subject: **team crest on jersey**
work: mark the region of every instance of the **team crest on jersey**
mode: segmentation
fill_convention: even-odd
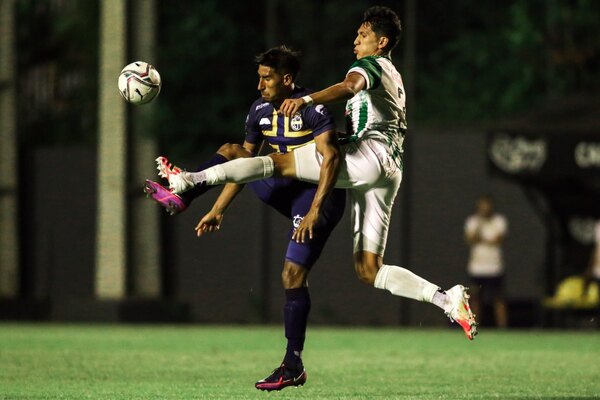
[[[302,129],[303,125],[303,121],[301,117],[300,113],[296,113],[292,118],[290,122],[290,126],[293,131],[298,131]]]
[[[293,217],[293,223],[294,231],[299,227],[304,217],[299,215],[297,215]]]

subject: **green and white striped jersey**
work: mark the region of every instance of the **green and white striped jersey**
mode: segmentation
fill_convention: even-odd
[[[347,133],[351,142],[364,138],[374,138],[383,139],[388,145],[391,156],[398,167],[402,167],[402,145],[407,126],[406,117],[405,95],[402,78],[388,56],[368,56],[358,60],[352,64],[347,74],[355,72],[360,74],[366,79],[366,89],[359,92],[354,97],[347,101],[345,111]]]

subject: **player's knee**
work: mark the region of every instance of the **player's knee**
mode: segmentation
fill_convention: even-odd
[[[295,169],[294,164],[293,152],[292,152],[282,154],[278,153],[272,153],[268,155],[273,159],[274,167],[274,173],[276,176],[289,177],[293,178],[295,175]]]
[[[308,270],[302,266],[286,261],[282,273],[282,284],[285,289],[291,289],[303,287],[306,285],[306,281]]]
[[[218,153],[230,160],[243,157],[248,157],[247,152],[241,145],[232,143],[226,143],[219,148]]]
[[[370,285],[373,285],[379,268],[375,263],[367,261],[355,261],[355,270],[359,279],[364,282]]]
[[[375,281],[378,272],[381,267],[383,261],[381,256],[367,251],[359,251],[354,254],[354,258],[355,270],[359,279],[364,282],[370,285],[373,285]]]

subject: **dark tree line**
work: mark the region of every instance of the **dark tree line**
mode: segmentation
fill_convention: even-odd
[[[501,2],[482,2],[474,0],[457,0],[452,2],[417,1],[415,96],[409,100],[414,122],[440,123],[492,120],[520,113],[550,98],[576,93],[597,92],[599,87],[600,31],[600,2],[592,0],[516,0]],[[254,55],[266,49],[266,2],[236,2],[180,0],[176,2],[159,2],[158,59],[152,60],[162,74],[164,85],[159,100],[154,123],[164,145],[181,154],[192,154],[227,140],[242,140],[244,119],[250,103],[257,97]],[[46,145],[70,143],[95,145],[96,129],[98,36],[97,1],[79,1],[19,0],[17,9],[19,92],[19,122],[21,142],[28,145]],[[298,82],[306,87],[319,88],[340,80],[353,59],[352,41],[363,10],[371,4],[388,4],[403,15],[405,2],[333,1],[276,2],[274,27],[278,41],[295,47],[303,52],[303,67]],[[402,71],[403,43],[392,57]]]

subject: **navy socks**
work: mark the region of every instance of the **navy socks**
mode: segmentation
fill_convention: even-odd
[[[285,335],[287,339],[287,348],[285,357],[283,362],[288,366],[298,366],[301,362],[300,355],[303,350],[308,317],[311,305],[309,293],[307,286],[302,288],[290,289],[285,289],[286,301],[284,308],[284,315]]]

